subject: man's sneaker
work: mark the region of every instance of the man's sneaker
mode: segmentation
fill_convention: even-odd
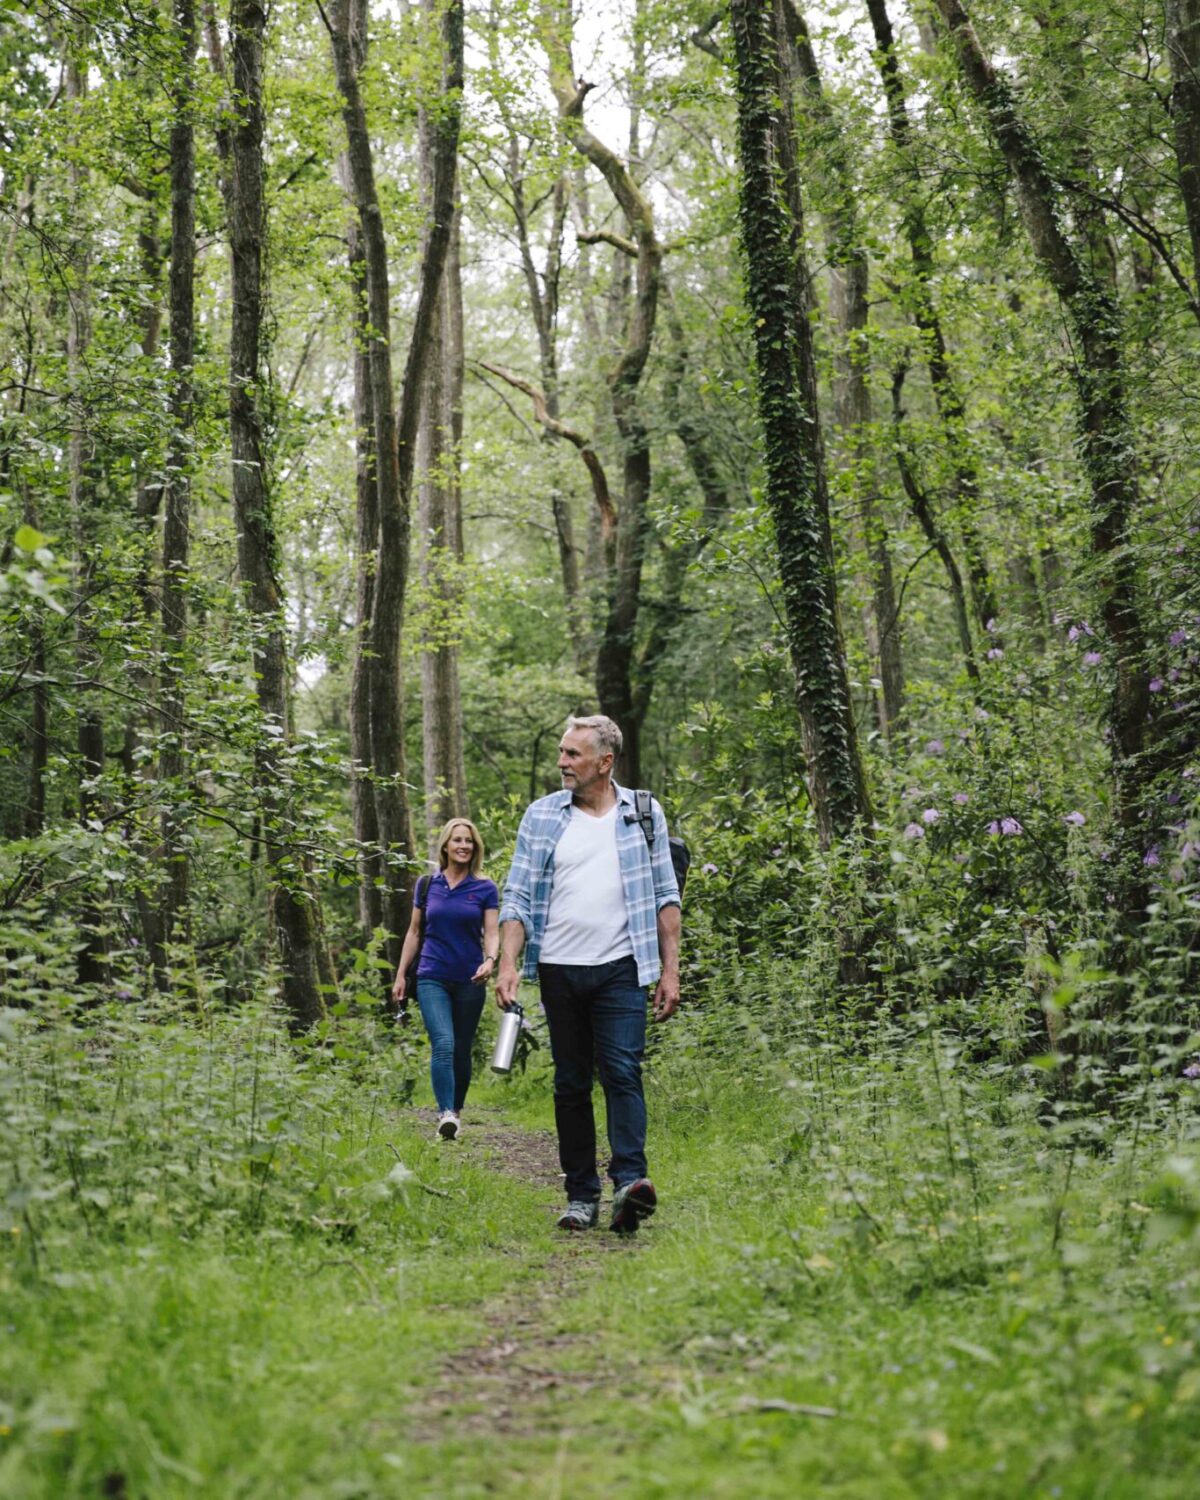
[[[599,1203],[594,1200],[571,1200],[557,1221],[557,1227],[569,1231],[582,1231],[595,1227],[598,1221],[599,1211]]]
[[[447,1110],[440,1114],[437,1127],[437,1136],[443,1140],[455,1140],[459,1133],[459,1117],[452,1111]]]
[[[616,1233],[631,1234],[636,1232],[640,1221],[654,1213],[657,1205],[656,1191],[649,1179],[643,1178],[617,1188],[614,1194],[610,1229]]]

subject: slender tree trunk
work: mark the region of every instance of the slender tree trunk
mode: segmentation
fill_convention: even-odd
[[[398,406],[393,403],[387,252],[364,105],[357,80],[362,61],[352,53],[350,16],[344,0],[327,21],[346,128],[351,181],[365,249],[379,525],[370,632],[361,634],[378,833],[386,864],[382,903],[389,962],[397,965],[410,910],[414,851],[405,769],[401,641],[409,562],[411,498],[417,428],[453,220],[463,72],[463,16],[461,0],[449,0],[440,13],[443,101],[433,125],[430,220],[421,258],[418,296]]]
[[[956,630],[967,674],[973,683],[978,683],[980,674],[975,656],[966,591],[961,572],[949,542],[940,526],[928,497],[917,482],[904,442],[902,394],[908,368],[902,364],[894,371],[892,385],[892,410],[896,460],[903,487],[914,516],[932,549],[937,552],[946,573]]]
[[[886,98],[890,134],[900,164],[903,187],[899,195],[903,228],[909,247],[914,279],[910,291],[914,321],[921,334],[935,402],[953,464],[955,509],[962,536],[974,612],[981,628],[997,617],[998,607],[982,540],[978,534],[977,517],[980,506],[979,466],[966,419],[965,407],[952,370],[941,321],[931,290],[935,271],[933,243],[921,198],[921,186],[913,159],[913,134],[904,86],[895,52],[894,35],[885,0],[865,0],[876,40],[876,55]]]
[[[785,11],[795,72],[802,84],[800,103],[821,139],[824,159],[834,182],[836,207],[828,218],[828,246],[841,339],[835,393],[835,417],[846,438],[847,457],[861,514],[863,535],[870,564],[871,603],[866,620],[871,653],[878,666],[880,682],[879,717],[884,736],[891,740],[903,714],[904,684],[900,623],[886,522],[883,517],[871,432],[872,406],[869,382],[869,255],[861,240],[856,187],[839,124],[827,99],[805,19],[796,0],[787,0]]]
[[[419,510],[424,582],[427,598],[436,602],[435,638],[422,652],[423,747],[426,823],[430,835],[452,816],[469,816],[463,741],[457,621],[462,609],[461,566],[463,560],[459,479],[462,421],[462,318],[457,223],[444,279],[438,346],[432,353],[426,389],[427,408],[418,442]]]
[[[740,173],[740,214],[749,306],[754,325],[759,414],[764,437],[767,498],[774,521],[789,645],[811,797],[822,846],[870,827],[871,811],[858,745],[838,610],[810,323],[796,290],[809,280],[801,259],[801,227],[794,219],[795,161],[789,158],[793,133],[789,79],[782,63],[786,38],[780,1],[732,0],[731,15],[735,46]]]
[[[1023,116],[1010,83],[988,60],[960,0],[938,0],[966,88],[981,108],[1016,184],[1018,202],[1033,252],[1066,309],[1078,345],[1075,378],[1080,415],[1082,457],[1092,491],[1091,546],[1103,620],[1112,651],[1115,685],[1109,716],[1117,793],[1117,813],[1124,847],[1122,905],[1127,918],[1139,919],[1144,910],[1148,891],[1139,856],[1146,836],[1140,822],[1148,769],[1145,756],[1149,695],[1145,661],[1145,633],[1139,609],[1132,521],[1138,498],[1138,443],[1129,410],[1119,311],[1106,285],[1098,281],[1066,233],[1041,146]]]
[[[187,756],[185,725],[185,653],[187,642],[190,505],[194,387],[195,171],[193,108],[197,21],[195,0],[175,0],[175,16],[180,56],[172,102],[174,114],[171,137],[171,260],[169,293],[171,388],[170,408],[171,432],[166,469],[162,580],[163,669],[160,691],[162,745],[158,774],[168,796],[162,822],[162,843],[166,869],[161,912],[161,950],[153,956],[161,987],[165,987],[170,943],[188,934],[189,858],[180,807]]]
[[[620,723],[625,736],[620,775],[632,786],[641,782],[641,718],[634,694],[634,662],[643,565],[647,538],[651,467],[650,439],[637,395],[654,333],[662,252],[656,236],[651,204],[636,184],[628,167],[583,124],[582,106],[591,85],[577,81],[559,0],[542,0],[541,31],[562,128],[570,143],[601,172],[624,214],[636,247],[634,283],[621,354],[608,376],[611,407],[623,449],[623,497],[617,530],[615,567],[610,574],[607,616],[597,656],[596,685],[601,710]]]
[[[1170,107],[1179,175],[1179,187],[1188,226],[1193,260],[1193,286],[1200,297],[1200,0],[1167,0],[1167,43],[1173,82]]]
[[[315,899],[306,887],[302,861],[289,846],[286,774],[278,755],[289,739],[288,680],[282,601],[276,577],[276,543],[262,440],[258,393],[261,376],[262,266],[264,220],[263,171],[263,40],[266,15],[260,0],[233,0],[231,12],[233,119],[229,132],[228,217],[232,264],[230,369],[230,422],[233,468],[233,501],[238,534],[239,572],[251,622],[258,702],[263,729],[257,754],[259,792],[263,807],[263,835],[272,891],[272,913],[280,950],[284,1002],[294,1028],[308,1028],[324,1014],[321,981],[328,970],[318,950],[322,943]]]
[[[367,943],[382,923],[382,861],[373,788],[370,779],[370,705],[363,638],[369,635],[379,528],[375,464],[375,430],[369,351],[370,340],[365,291],[365,252],[357,216],[348,227],[349,255],[353,291],[354,401],[356,436],[356,647],[352,668],[349,711],[349,726],[352,769],[351,794],[359,870],[359,920]]]
[[[101,666],[89,601],[94,574],[96,503],[90,457],[85,379],[91,329],[90,292],[90,236],[85,229],[80,235],[69,298],[66,341],[67,371],[72,400],[68,446],[69,503],[78,570],[77,575],[74,646],[77,672],[83,685],[77,712],[77,749],[80,778],[79,818],[86,824],[100,812],[97,784],[105,769],[105,747],[102,711],[94,690],[87,685],[97,681]],[[100,910],[90,906],[82,914],[83,942],[78,957],[78,976],[81,984],[100,984],[107,974],[106,946]],[[86,33],[81,29],[67,38],[66,97],[77,121],[87,94]],[[80,212],[86,214],[87,171],[81,151],[73,154],[68,166],[68,180],[73,201]]]

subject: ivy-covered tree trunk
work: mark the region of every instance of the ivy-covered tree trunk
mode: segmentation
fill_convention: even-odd
[[[1145,837],[1141,823],[1148,768],[1145,752],[1150,697],[1145,658],[1145,633],[1140,612],[1132,522],[1138,499],[1138,446],[1129,407],[1119,310],[1110,291],[1096,277],[1068,235],[1041,145],[1027,123],[1008,79],[991,64],[960,0],[938,0],[967,90],[981,108],[1015,182],[1019,206],[1033,252],[1066,309],[1078,347],[1074,370],[1080,418],[1082,457],[1091,487],[1091,542],[1094,581],[1111,650],[1114,685],[1109,717],[1123,853],[1121,902],[1128,918],[1141,919],[1148,893],[1140,858]]]
[[[1180,190],[1190,237],[1193,266],[1193,286],[1196,296],[1200,298],[1200,0],[1167,0],[1167,46],[1172,74],[1171,113]]]
[[[735,47],[740,178],[739,205],[749,307],[752,316],[768,502],[774,523],[794,684],[818,834],[823,845],[866,829],[872,817],[859,750],[838,612],[825,468],[820,431],[811,326],[795,289],[809,280],[801,263],[801,231],[789,202],[788,178],[795,180],[795,162],[780,158],[793,134],[788,77],[781,61],[786,38],[780,0],[732,0],[731,15]]]
[[[161,749],[158,774],[168,793],[162,823],[162,847],[166,868],[162,893],[160,951],[153,956],[161,984],[168,968],[169,944],[187,930],[189,859],[184,832],[186,821],[177,808],[186,764],[184,664],[188,624],[188,582],[193,413],[195,234],[194,61],[197,42],[196,0],[175,0],[176,35],[179,53],[172,92],[171,171],[171,249],[169,294],[171,391],[169,408],[171,429],[166,468],[161,598],[163,665],[160,692]]]
[[[230,364],[230,419],[233,502],[238,534],[239,573],[250,618],[261,732],[256,758],[274,923],[280,953],[284,1002],[294,1028],[307,1028],[323,1016],[321,936],[315,896],[307,888],[302,858],[288,844],[287,774],[279,758],[289,739],[288,683],[282,600],[276,576],[276,544],[262,439],[260,405],[264,206],[263,183],[263,43],[266,15],[260,0],[233,0],[231,15],[232,106],[227,207],[232,265]]]
[[[904,708],[904,679],[900,623],[888,531],[882,511],[876,457],[871,439],[870,342],[868,337],[870,261],[863,239],[857,190],[841,126],[826,94],[805,18],[796,0],[789,0],[784,9],[795,73],[801,84],[800,105],[831,180],[834,206],[827,214],[827,241],[840,339],[835,386],[835,420],[845,436],[846,460],[851,477],[851,492],[858,503],[863,540],[869,562],[871,602],[864,612],[869,649],[879,673],[878,718],[885,737],[891,739],[900,724]]]
[[[906,298],[921,339],[936,406],[953,464],[955,517],[961,533],[974,612],[980,628],[985,628],[998,613],[995,591],[977,523],[981,503],[979,463],[932,289],[936,269],[933,242],[922,197],[923,187],[913,154],[914,140],[905,87],[896,56],[894,34],[885,0],[866,0],[876,42],[876,55],[886,100],[889,131],[899,166],[897,195],[904,235],[908,242],[913,274]]]

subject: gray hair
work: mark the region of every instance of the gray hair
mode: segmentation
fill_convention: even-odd
[[[623,737],[621,729],[611,718],[599,714],[581,717],[569,716],[566,725],[566,731],[585,730],[591,733],[597,749],[600,755],[611,751],[615,759],[620,756],[623,744]]]

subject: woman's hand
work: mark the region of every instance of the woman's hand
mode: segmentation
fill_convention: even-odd
[[[406,1002],[406,973],[402,967],[397,972],[391,991],[392,997],[398,1011],[404,1010]]]
[[[489,957],[485,957],[473,975],[470,982],[474,984],[485,984],[495,970],[495,961]]]

